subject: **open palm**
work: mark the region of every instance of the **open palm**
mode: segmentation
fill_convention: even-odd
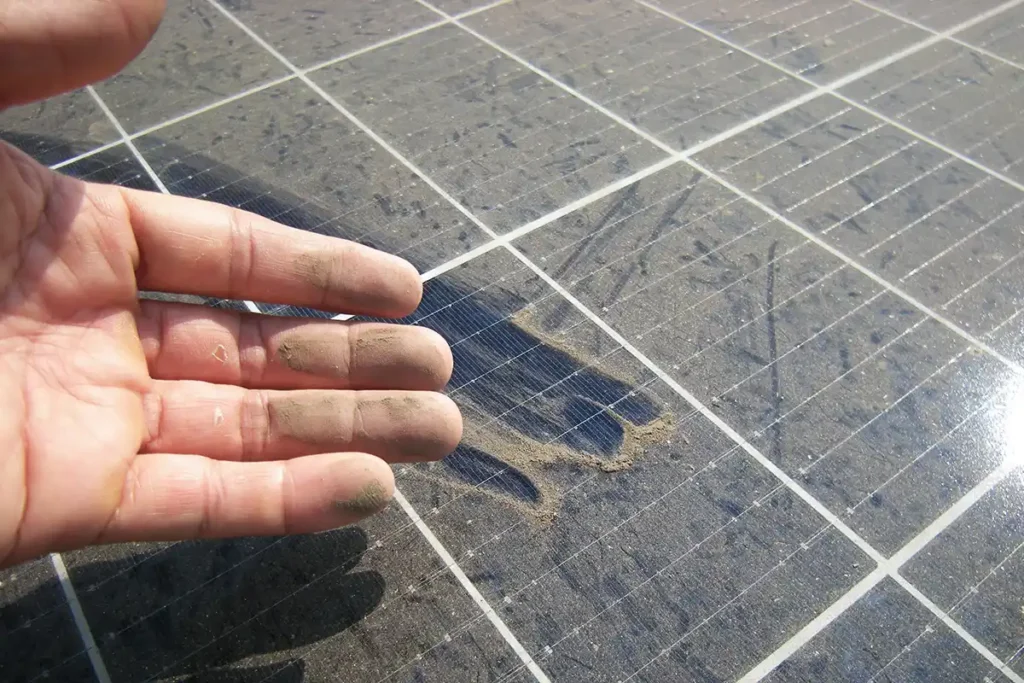
[[[405,316],[417,306],[422,292],[417,272],[404,261],[354,244],[280,226],[254,215],[205,202],[82,182],[50,171],[15,149],[0,143],[0,565],[16,563],[49,551],[114,541],[307,532],[346,525],[382,508],[390,498],[394,483],[388,462],[444,457],[461,437],[461,420],[454,404],[438,393],[451,373],[451,354],[441,337],[424,329],[369,323],[310,322],[137,298],[140,289],[292,304],[381,317]],[[14,88],[0,76],[0,95]]]

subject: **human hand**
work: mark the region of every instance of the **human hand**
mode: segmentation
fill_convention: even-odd
[[[358,245],[284,227],[249,213],[206,202],[83,182],[55,173],[0,142],[0,567],[48,553],[97,543],[313,532],[350,524],[384,507],[395,485],[388,462],[442,458],[457,445],[463,428],[457,407],[440,393],[452,370],[451,352],[441,337],[425,329],[372,323],[312,322],[138,299],[139,289],[288,304],[379,317],[400,317],[417,308],[422,291],[418,275],[408,262]],[[139,52],[157,28],[162,2],[125,0],[24,3],[0,0],[0,64],[18,66],[0,69],[0,107],[51,95],[111,75]]]

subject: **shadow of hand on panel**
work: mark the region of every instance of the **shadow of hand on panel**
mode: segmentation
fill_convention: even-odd
[[[305,662],[300,659],[295,659],[268,666],[231,667],[194,674],[180,680],[180,683],[256,683],[265,681],[269,683],[302,683],[305,679]]]
[[[319,535],[180,543],[155,552],[124,555],[119,559],[67,567],[112,680],[137,682],[171,680],[193,683],[293,683],[304,679],[303,649],[337,635],[370,614],[381,602],[386,585],[378,572],[356,570],[368,543],[362,529],[348,528]],[[40,630],[30,627],[12,630],[3,641],[2,667],[6,680],[33,680],[41,671],[18,671],[17,657],[22,648],[39,649]],[[61,591],[53,579],[0,611],[0,624],[23,624],[38,616],[46,591]],[[37,668],[39,659],[29,658]]]

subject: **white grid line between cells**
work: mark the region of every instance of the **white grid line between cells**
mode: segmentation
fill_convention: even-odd
[[[984,495],[1013,472],[1015,468],[1008,463],[995,470],[892,556],[886,563],[841,597],[763,660],[740,679],[740,683],[755,683],[762,680],[798,650],[806,645],[883,579],[890,576],[955,633],[1014,683],[1021,683],[1022,679],[921,593],[899,574],[899,569],[944,530],[950,526]]]
[[[684,160],[692,166],[767,213],[775,217],[805,237],[858,270],[979,348],[991,354],[1019,374],[1024,374],[1024,368],[997,351],[962,328],[861,264],[754,197],[692,159],[692,155],[687,155]],[[891,58],[887,58],[820,87],[815,92],[831,94],[844,102],[884,121],[893,127],[950,155],[970,164],[1024,192],[1024,186],[952,149],[914,131],[900,123],[836,92],[840,86],[886,66]],[[940,33],[898,53],[903,55],[919,51],[970,25],[977,23],[1008,9],[1023,4],[1024,0],[1011,0],[969,21]],[[737,44],[718,37],[724,43],[751,56],[759,61],[811,84],[809,80],[773,63]],[[714,37],[715,34],[680,18],[644,0],[633,1],[659,12],[696,30]]]
[[[1000,172],[985,165],[927,135],[921,134],[892,117],[886,115],[839,92],[841,87],[866,75],[857,71],[857,79],[850,79],[849,75],[821,87],[823,92],[832,95],[850,106],[860,109],[911,136],[965,162],[1019,190],[1024,192],[1024,185]],[[982,14],[969,21],[942,32],[932,32],[932,37],[917,44],[927,46],[946,39],[968,26],[974,25],[992,16],[1021,4],[1021,0],[1011,0],[988,12]],[[720,36],[715,36],[724,44],[809,85],[815,85],[813,81],[786,67],[776,64],[741,45]],[[655,10],[693,29],[712,36],[716,34],[677,16],[652,4],[646,0],[633,0],[641,5]]]
[[[66,602],[72,615],[72,619],[78,632],[98,683],[111,683],[111,679],[100,651],[96,644],[86,616],[77,595],[77,592],[69,576],[62,556],[58,553],[52,553],[50,559],[54,570],[56,574]]]
[[[1024,65],[990,50],[984,45],[979,46],[959,38],[954,34],[946,35],[946,40],[955,43],[980,54],[1018,69],[1024,70]],[[936,30],[926,25],[887,9],[867,0],[852,0],[852,1],[880,14],[888,16],[909,25],[932,34],[946,33]]]
[[[966,590],[954,604],[947,610],[947,614],[952,615],[972,597],[984,583],[998,572],[1006,562],[1010,561],[1024,546],[1022,542],[1008,555],[998,563],[978,582]],[[930,632],[928,627],[926,626],[925,630],[899,653],[888,662],[870,679],[873,680],[891,664],[904,654],[908,652],[915,642],[926,634]],[[1003,663],[1007,665],[1014,659],[1014,655],[1010,655]],[[933,620],[933,623],[938,620]]]

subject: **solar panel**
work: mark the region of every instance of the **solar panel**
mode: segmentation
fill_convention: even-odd
[[[0,679],[14,681],[608,681],[1024,681],[1022,375],[1024,163],[1024,2],[929,0],[476,0],[272,3],[265,0],[175,0],[151,46],[120,75],[90,88],[0,113],[0,137],[62,172],[87,180],[201,198],[246,209],[299,229],[353,240],[408,258],[425,276],[423,303],[401,323],[433,328],[450,342],[456,366],[447,391],[466,417],[463,443],[442,462],[396,466],[397,498],[385,512],[353,527],[306,536],[112,545],[57,554],[0,572]],[[267,314],[330,318],[335,314],[293,306],[147,293],[143,296]]]

